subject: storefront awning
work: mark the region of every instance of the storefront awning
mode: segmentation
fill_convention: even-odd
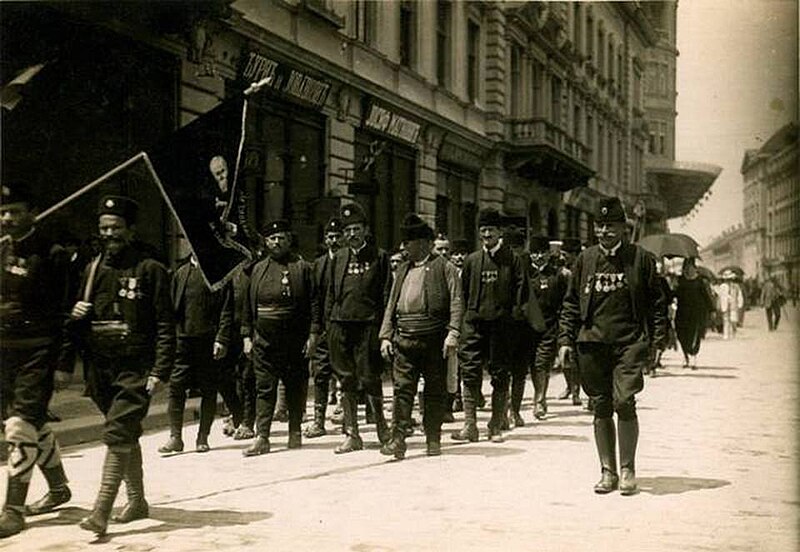
[[[704,196],[721,172],[722,168],[711,164],[692,162],[685,162],[654,159],[647,159],[645,166],[646,176],[649,183],[656,184],[659,194],[666,204],[667,218],[682,217],[689,213],[699,200]]]

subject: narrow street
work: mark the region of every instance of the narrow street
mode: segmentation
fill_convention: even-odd
[[[592,487],[600,473],[592,441],[592,417],[585,410],[554,398],[563,390],[563,376],[553,375],[549,419],[533,424],[528,383],[523,415],[529,425],[508,433],[506,443],[455,444],[444,436],[442,457],[427,458],[423,436],[414,435],[406,461],[389,461],[378,453],[374,428],[367,426],[364,451],[336,457],[332,452],[339,435],[305,441],[300,451],[286,451],[286,424],[277,424],[271,454],[246,460],[240,453],[247,443],[225,439],[216,423],[209,454],[185,453],[162,459],[155,450],[166,439],[166,431],[148,433],[142,441],[151,518],[124,526],[111,524],[109,534],[98,542],[75,525],[91,507],[99,481],[103,450],[101,446],[67,447],[65,461],[74,497],[68,508],[29,520],[29,530],[0,543],[0,551],[44,551],[251,550],[384,551],[433,550],[541,550],[787,551],[798,549],[800,503],[798,499],[798,311],[792,307],[778,332],[767,333],[762,309],[750,311],[734,342],[713,334],[703,343],[696,372],[681,367],[682,356],[672,350],[665,355],[666,368],[648,381],[639,401],[641,436],[637,464],[641,494],[631,497],[594,495]],[[33,500],[44,491],[45,483],[37,472],[29,496]],[[186,428],[183,438],[192,449],[196,425]],[[482,431],[490,411],[482,410]]]

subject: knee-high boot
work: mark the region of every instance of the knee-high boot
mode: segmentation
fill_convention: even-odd
[[[25,501],[27,494],[29,485],[29,481],[24,481],[20,476],[14,476],[9,474],[6,495],[6,501],[2,512],[0,515],[0,538],[5,538],[16,534],[22,531],[25,527],[24,515],[25,509]]]
[[[36,515],[50,512],[58,506],[67,502],[71,499],[71,492],[67,484],[68,482],[61,458],[60,449],[51,428],[46,424],[39,430],[38,453],[37,462],[48,484],[48,492],[41,499],[26,507],[26,515]]]
[[[474,442],[478,441],[479,435],[477,427],[476,397],[479,392],[474,387],[464,384],[462,392],[462,399],[464,414],[464,424],[463,428],[451,434],[451,439],[458,441],[467,441]]]
[[[167,442],[158,448],[158,452],[165,454],[183,451],[184,447],[182,436],[183,419],[186,399],[186,391],[175,389],[170,389],[170,394],[168,404],[168,413],[170,425],[170,436]]]
[[[511,409],[515,427],[524,427],[525,423],[521,415],[521,406],[524,395],[525,383],[525,379],[524,375],[515,375],[512,380],[511,399]]]
[[[0,516],[0,538],[9,537],[22,531],[25,527],[24,515],[25,511],[25,502],[32,473],[38,456],[37,431],[33,425],[19,417],[13,416],[6,421],[5,431],[10,447],[7,465],[8,475],[8,482],[6,494],[6,501]]]
[[[638,442],[639,430],[638,418],[634,417],[631,419],[618,419],[617,426],[617,430],[619,443],[620,465],[621,472],[620,475],[619,490],[622,495],[632,495],[638,493],[638,487],[635,475],[635,459]]]
[[[99,537],[106,533],[108,521],[122,480],[128,469],[131,457],[131,445],[108,446],[103,467],[100,487],[93,511],[90,515],[79,523],[80,528],[96,533]]]
[[[314,438],[326,435],[325,422],[325,418],[328,401],[328,383],[315,383],[314,392],[314,420],[312,424],[308,426],[304,432],[305,437],[310,438]]]
[[[119,514],[112,517],[112,520],[119,523],[127,523],[135,520],[147,518],[149,514],[149,507],[145,498],[143,476],[143,463],[141,447],[138,442],[132,447],[128,468],[125,474],[124,479],[126,487],[127,502]]]
[[[341,454],[363,449],[363,442],[359,435],[357,415],[357,397],[355,392],[343,392],[341,399],[345,437],[344,441],[333,451],[337,454]]]
[[[372,411],[375,420],[377,437],[381,444],[385,444],[389,442],[391,438],[391,433],[385,419],[383,408],[383,398],[379,395],[367,395],[367,401]]]
[[[536,419],[544,419],[547,413],[547,408],[546,395],[549,382],[549,374],[542,370],[534,372],[533,382],[534,386],[534,415]]]
[[[508,393],[508,379],[504,382],[493,386],[491,405],[491,418],[488,424],[488,433],[489,437],[492,442],[503,442],[502,431],[507,410],[506,406]]]
[[[611,492],[617,488],[618,484],[618,480],[616,456],[616,431],[613,418],[594,418],[594,432],[595,442],[601,466],[601,478],[595,486],[594,491],[599,494],[605,494]]]

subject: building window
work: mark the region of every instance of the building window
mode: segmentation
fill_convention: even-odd
[[[590,150],[590,161],[591,165],[594,165],[595,154],[594,133],[594,120],[592,114],[587,114],[586,121],[586,143]]]
[[[582,36],[581,32],[582,30],[582,8],[580,3],[573,3],[573,45],[577,52],[580,53],[582,49],[582,44],[581,40]]]
[[[551,81],[551,123],[560,127],[562,122],[561,119],[562,115],[561,106],[561,100],[562,84],[560,79],[554,76]]]
[[[581,131],[581,110],[580,106],[576,104],[573,108],[573,138],[578,141],[581,141],[582,136]]]
[[[440,86],[449,87],[449,80],[451,49],[451,5],[449,0],[438,0],[437,7],[436,35],[437,45],[437,81]]]
[[[592,17],[587,15],[585,36],[586,42],[585,48],[586,54],[590,59],[594,56],[594,21]]]
[[[542,117],[544,108],[543,103],[543,95],[544,67],[541,63],[533,62],[533,96],[532,100],[533,104],[533,113],[534,117]]]
[[[656,134],[655,130],[651,130],[649,133],[648,148],[648,152],[651,154],[655,154],[656,150]]]
[[[375,22],[375,15],[376,3],[369,0],[356,0],[355,5],[355,35],[356,39],[371,46],[374,42]]]
[[[597,171],[600,176],[605,176],[605,167],[604,134],[604,126],[602,122],[598,122],[597,135]]]
[[[616,68],[617,72],[617,84],[620,88],[621,92],[623,85],[623,65],[621,49],[620,47],[617,54],[617,64]]]
[[[607,136],[608,137],[607,150],[607,161],[606,166],[608,179],[612,181],[615,173],[614,168],[614,146],[615,142],[613,137],[613,133],[610,129]]]
[[[473,103],[477,101],[479,88],[479,79],[480,41],[480,26],[471,19],[468,23],[468,48],[467,87],[468,97]]]
[[[414,5],[411,1],[407,0],[401,3],[400,8],[400,64],[406,67],[411,67],[414,62],[416,35],[416,17]]]
[[[616,143],[617,155],[617,161],[616,165],[617,179],[618,182],[621,187],[627,188],[627,186],[623,186],[623,149],[622,142],[619,138]]]
[[[519,47],[515,45],[511,49],[511,53],[510,84],[511,88],[510,93],[510,111],[512,117],[519,117],[521,110],[521,52]]]
[[[598,58],[597,63],[598,74],[605,77],[605,33],[602,28],[598,28],[598,37],[597,54]]]
[[[614,77],[614,59],[615,61],[614,52],[614,47],[612,42],[609,37],[608,46],[608,53],[607,64],[608,62],[607,71],[607,76],[609,80],[613,85]]]

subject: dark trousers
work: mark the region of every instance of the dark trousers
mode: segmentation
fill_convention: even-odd
[[[557,352],[557,345],[558,325],[554,324],[551,328],[547,329],[543,334],[532,332],[530,344],[533,354],[529,361],[530,372],[532,380],[536,378],[537,374],[542,378],[549,377],[551,369],[554,363]]]
[[[768,324],[768,329],[772,331],[777,329],[781,318],[781,308],[778,303],[774,303],[766,307],[765,308],[766,316]]]
[[[224,403],[231,415],[233,426],[237,427],[242,423],[244,416],[244,411],[243,399],[240,393],[239,382],[239,364],[244,357],[240,343],[241,339],[236,338],[235,341],[236,345],[229,346],[226,356],[218,362],[219,369],[218,374],[218,392],[222,396]]]
[[[91,397],[105,417],[102,439],[107,446],[135,444],[143,433],[142,422],[146,416],[150,401],[146,388],[147,377],[152,366],[152,359],[137,356],[119,357],[108,357],[93,354],[89,363],[91,386]]]
[[[269,439],[276,404],[279,380],[283,382],[286,389],[286,395],[290,434],[300,432],[303,412],[305,408],[304,390],[307,384],[308,376],[307,364],[302,351],[308,331],[295,328],[292,320],[271,320],[264,323],[259,322],[259,330],[255,335],[252,360],[256,383],[256,431],[258,435]]]
[[[462,380],[465,386],[477,391],[481,388],[484,364],[490,374],[492,387],[507,389],[516,337],[514,333],[514,323],[510,320],[502,319],[494,321],[477,321],[465,322],[464,331],[461,337],[459,355]]]
[[[242,355],[237,365],[237,390],[242,402],[242,425],[248,428],[253,429],[256,418],[256,380],[252,360]]]
[[[175,425],[181,425],[176,420],[182,420],[188,390],[193,388],[200,389],[201,399],[200,425],[198,431],[199,435],[208,435],[211,427],[216,410],[216,398],[220,364],[213,359],[213,351],[214,335],[199,337],[178,337],[176,345],[176,356],[174,368],[170,378],[169,394],[171,417]]]
[[[615,410],[620,420],[630,420],[636,418],[635,394],[641,391],[644,385],[643,372],[649,361],[650,342],[638,341],[630,344],[623,345],[583,342],[577,343],[577,358],[584,390],[595,406],[594,414],[596,418],[610,418]]]
[[[327,402],[329,388],[333,373],[327,334],[323,334],[320,338],[314,355],[312,359],[312,373],[315,389],[315,402]]]
[[[0,397],[3,419],[15,416],[21,418],[39,430],[47,420],[47,408],[53,392],[53,371],[58,352],[58,348],[51,345],[34,348],[0,348]]]
[[[350,322],[332,322],[328,332],[330,356],[333,370],[340,382],[342,393],[354,393],[362,390],[369,396],[382,396],[381,372],[383,367],[378,338],[378,326],[372,323]]]
[[[394,352],[393,367],[394,391],[393,423],[395,432],[404,435],[411,426],[412,410],[420,376],[425,380],[423,399],[424,404],[423,425],[426,436],[430,439],[438,439],[440,435],[446,394],[446,384],[447,364],[441,353],[445,336],[443,331],[429,334],[410,336],[396,335],[393,340]]]

